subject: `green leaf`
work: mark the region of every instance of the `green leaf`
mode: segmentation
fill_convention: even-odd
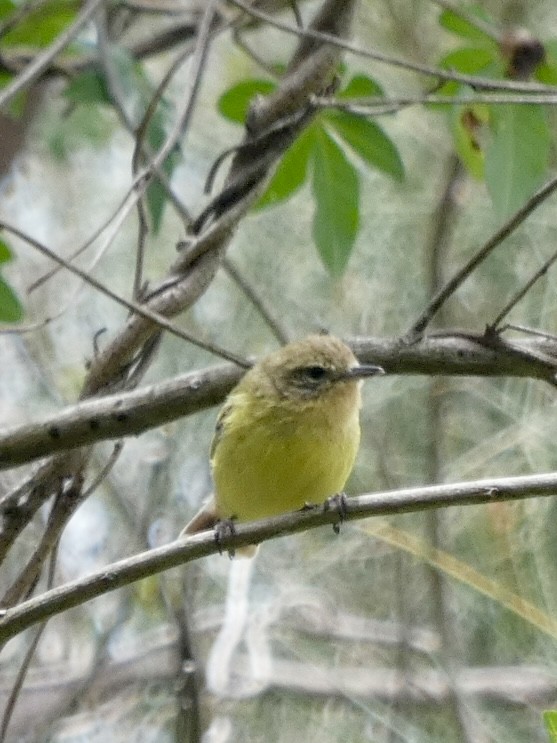
[[[557,743],[557,710],[547,710],[543,712],[543,718],[546,729],[549,734],[550,743]]]
[[[8,246],[4,241],[0,240],[0,264],[8,261],[12,259],[12,253]]]
[[[218,105],[219,112],[226,118],[236,123],[245,123],[250,104],[255,95],[267,95],[273,91],[276,87],[275,83],[271,81],[262,79],[251,79],[242,81],[230,88],[219,98]]]
[[[0,70],[0,88],[4,87],[10,83],[13,80],[14,76],[13,74],[3,70]]]
[[[281,62],[279,62],[271,64],[270,68],[278,78],[282,76],[286,73],[287,69],[287,65]]]
[[[7,17],[16,9],[16,6],[12,0],[0,0],[0,19],[4,20]]]
[[[544,42],[545,56],[545,61],[538,65],[534,74],[535,79],[545,84],[553,85],[557,85],[557,39],[551,39]]]
[[[22,115],[28,98],[28,91],[24,89],[12,97],[4,113],[15,119],[19,119]],[[4,71],[0,71],[0,89],[12,82],[15,76],[11,73]]]
[[[166,191],[157,179],[152,181],[147,190],[146,196],[149,212],[152,222],[152,227],[155,234],[159,232],[164,214],[164,209],[168,199]],[[162,167],[163,172],[166,174],[169,182],[177,165],[182,160],[179,151],[175,150],[166,159]]]
[[[316,134],[315,135],[315,125],[309,127],[299,136],[287,151],[283,157],[267,189],[257,203],[254,208],[259,209],[276,204],[290,197],[302,186],[307,176],[307,168],[310,154],[312,150]]]
[[[114,128],[114,121],[107,116],[105,110],[99,110],[98,106],[88,105],[76,106],[67,116],[60,117],[55,127],[51,127],[47,133],[47,139],[51,154],[60,161],[64,161],[70,153],[82,149],[85,141],[94,148],[106,144]]]
[[[541,83],[548,85],[557,85],[557,64],[545,62],[537,66],[534,74],[534,78]]]
[[[0,277],[0,321],[10,323],[20,321],[24,316],[23,308],[17,296],[10,286]]]
[[[337,93],[338,98],[353,98],[360,97],[383,96],[384,94],[382,87],[372,79],[362,74],[353,76],[345,88]]]
[[[73,78],[64,90],[64,96],[70,101],[76,104],[111,104],[111,98],[103,76],[95,71],[85,71]]]
[[[154,234],[158,234],[162,221],[167,200],[167,196],[166,192],[158,180],[153,180],[146,192],[146,200],[148,209],[151,219],[151,223]]]
[[[158,233],[161,226],[165,208],[168,198],[166,191],[158,180],[154,179],[147,189],[146,194],[146,199],[154,233]],[[157,152],[163,145],[166,139],[167,103],[162,99],[150,121],[147,130],[146,139],[152,151]],[[174,170],[181,160],[181,155],[179,149],[174,149],[165,160],[161,167],[167,178],[170,183]]]
[[[388,174],[400,181],[404,179],[404,167],[396,146],[380,127],[372,121],[342,112],[326,112],[325,117],[327,122],[333,126],[335,130],[352,150],[368,164]]]
[[[0,322],[16,322],[22,319],[24,313],[23,308],[16,294],[5,280],[0,275]],[[11,250],[4,241],[0,240],[0,264],[5,263],[11,260],[13,256]]]
[[[483,137],[483,130],[489,122],[489,110],[488,106],[480,104],[465,106],[452,106],[450,121],[455,143],[455,148],[461,161],[471,175],[480,181],[484,179],[485,154],[481,144]]]
[[[43,47],[49,44],[75,19],[80,3],[75,0],[53,0],[28,15],[10,31],[2,37],[2,46],[22,45],[36,47]]]
[[[451,52],[441,59],[440,66],[444,69],[450,69],[465,74],[475,74],[483,70],[495,61],[496,57],[495,50],[475,47],[462,47]]]
[[[493,140],[486,149],[485,172],[486,183],[497,214],[501,219],[508,217],[522,205],[534,192],[542,182],[547,171],[550,151],[550,134],[545,110],[540,106],[515,104],[502,107],[492,107],[493,131]]]
[[[463,74],[473,75],[481,73],[483,77],[494,78],[501,78],[504,74],[504,66],[496,49],[486,49],[475,47],[463,47],[447,54],[439,63],[442,68],[450,70]],[[456,96],[465,86],[458,82],[449,80],[442,85],[437,92],[439,95]],[[428,107],[434,108],[435,104]],[[474,91],[470,88],[472,95]]]
[[[313,236],[324,264],[333,277],[340,277],[346,269],[347,263],[353,248],[359,225],[359,185],[358,174],[346,158],[342,150],[324,130],[320,130],[316,139],[313,164],[313,190],[316,201],[316,210],[313,223]]]
[[[495,42],[490,35],[487,34],[475,25],[460,16],[449,10],[444,10],[441,14],[439,20],[439,24],[447,30],[463,38],[491,46],[496,46]],[[494,23],[489,16],[480,6],[471,6],[466,9],[469,16],[475,16],[485,23]]]

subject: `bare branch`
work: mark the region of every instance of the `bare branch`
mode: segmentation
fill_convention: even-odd
[[[213,532],[204,532],[119,561],[92,573],[88,576],[69,583],[5,610],[0,621],[0,643],[4,644],[9,639],[30,626],[106,593],[146,577],[215,553],[222,550],[231,550],[325,525],[336,525],[339,520],[339,513],[327,502],[303,510],[256,522],[236,524],[235,534],[223,536],[217,545]],[[551,496],[557,494],[557,473],[509,478],[498,478],[444,485],[396,490],[347,498],[344,520],[349,521],[378,516],[422,511],[434,508],[473,505]],[[548,619],[549,624],[544,630],[557,637],[557,621]]]
[[[261,294],[243,275],[233,262],[227,257],[225,257],[222,264],[223,268],[257,310],[277,340],[283,344],[288,343],[290,339],[289,335],[278,319],[274,315]]]
[[[557,176],[555,176],[543,186],[498,230],[494,233],[465,266],[460,269],[437,293],[408,332],[408,338],[411,339],[421,334],[427,326],[432,318],[444,303],[470,275],[490,254],[496,248],[524,222],[528,216],[557,189]]]
[[[38,628],[32,640],[27,649],[15,680],[9,694],[7,702],[3,713],[0,731],[0,743],[4,743],[6,736],[15,708],[20,697],[24,682],[30,667],[30,665],[47,623],[43,622]],[[54,583],[54,578],[57,558],[58,546],[57,544],[50,557],[47,584],[47,588],[51,589]]]
[[[134,391],[81,402],[46,420],[3,432],[0,436],[0,469],[29,461],[48,454],[104,440],[134,435],[177,418],[195,413],[221,402],[243,373],[238,367],[228,366],[179,376],[170,381],[153,385]],[[0,508],[9,507],[9,500],[3,499]]]
[[[245,368],[249,366],[244,359],[224,349],[218,349],[215,344],[206,343],[176,326],[163,316],[151,310],[144,304],[125,299],[83,270],[59,256],[53,251],[36,240],[25,234],[15,227],[4,222],[0,222],[0,230],[5,229],[20,238],[55,262],[80,278],[95,289],[121,305],[157,326],[184,340],[208,351],[219,355]]]
[[[471,106],[475,104],[502,105],[557,105],[557,96],[554,92],[545,94],[512,94],[496,93],[472,94],[452,96],[425,93],[420,95],[412,96],[380,97],[382,96],[344,99],[332,97],[317,97],[311,101],[319,109],[333,109],[345,111],[357,116],[370,116],[389,115],[397,112],[402,108],[418,105],[434,104],[440,106]]]
[[[103,441],[134,435],[221,403],[244,372],[237,367],[223,366],[178,376],[171,380],[131,391],[83,401],[39,421],[0,432],[0,470],[26,463],[49,454]],[[399,374],[500,376],[534,378],[553,383],[557,368],[557,342],[548,338],[506,344],[502,341],[498,348],[482,336],[451,335],[448,330],[444,335],[426,337],[414,344],[405,344],[396,339],[365,338],[348,341],[363,362],[380,364],[389,374]],[[9,497],[0,502],[0,509],[16,507]]]
[[[554,88],[547,85],[505,80],[497,80],[462,74],[401,59],[378,52],[362,48],[331,34],[309,28],[302,29],[279,21],[273,17],[240,0],[227,0],[227,2],[243,10],[254,17],[266,22],[283,31],[290,34],[327,43],[362,57],[374,60],[385,64],[430,76],[440,80],[451,80],[459,82],[480,90],[503,90],[521,92],[545,92],[549,94],[555,94]]]
[[[490,324],[493,329],[498,329],[502,321],[527,293],[539,279],[546,275],[552,265],[557,259],[557,251],[554,252],[542,265],[539,269],[535,271],[532,275],[519,290],[517,290],[511,298]]]

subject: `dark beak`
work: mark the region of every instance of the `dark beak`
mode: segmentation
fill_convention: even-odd
[[[375,365],[365,365],[359,365],[351,368],[343,374],[343,378],[348,379],[356,379],[374,376],[386,375],[382,367]]]

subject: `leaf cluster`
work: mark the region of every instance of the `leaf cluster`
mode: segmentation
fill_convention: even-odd
[[[552,120],[545,106],[528,103],[527,98],[501,105],[487,102],[474,103],[475,92],[472,87],[449,81],[440,88],[439,94],[467,99],[468,103],[452,106],[449,117],[455,148],[464,166],[474,178],[485,181],[495,212],[500,220],[508,218],[534,193],[548,175],[555,140]],[[468,10],[472,20],[467,20],[449,10],[442,11],[439,19],[440,25],[458,39],[461,44],[440,60],[440,66],[445,69],[496,80],[530,79],[550,85],[557,84],[557,39],[541,40],[512,30],[499,35],[496,23],[481,6],[473,5]],[[482,22],[481,26],[474,24],[474,19]]]

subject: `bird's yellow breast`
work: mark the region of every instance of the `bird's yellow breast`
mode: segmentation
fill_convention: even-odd
[[[353,466],[360,440],[359,414],[360,399],[359,384],[342,384],[331,393],[325,405],[322,400],[292,401],[272,405],[241,390],[232,393],[222,416],[211,462],[215,487],[216,507],[221,518],[236,518],[241,521],[254,520],[301,508],[307,503],[321,503],[328,497],[342,490]]]

